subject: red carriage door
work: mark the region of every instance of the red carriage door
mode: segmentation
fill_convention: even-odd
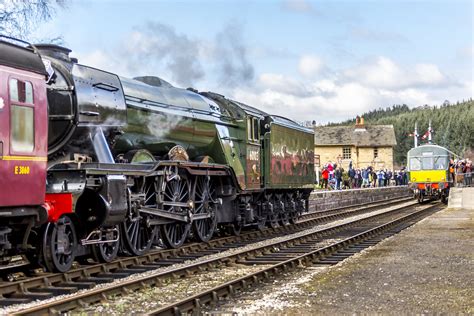
[[[2,170],[2,176],[4,184],[1,189],[0,198],[3,205],[39,205],[44,201],[46,179],[45,176],[47,160],[46,108],[44,79],[40,76],[15,73],[8,77],[8,95],[2,97],[4,106],[0,124],[4,126],[2,138],[3,145]]]

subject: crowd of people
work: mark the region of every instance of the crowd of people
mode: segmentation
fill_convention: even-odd
[[[335,163],[329,162],[321,169],[319,177],[320,181],[319,182],[320,187],[324,189],[351,189],[358,188],[381,187],[396,185],[408,185],[408,174],[404,167],[399,170],[394,171],[387,169],[382,169],[376,170],[374,167],[370,166],[361,169],[352,167],[352,161],[349,165],[348,171],[346,171]]]
[[[451,174],[451,178],[454,179],[455,186],[472,186],[472,174],[473,170],[472,161],[469,159],[454,159],[456,160],[451,159],[449,166],[449,170]]]

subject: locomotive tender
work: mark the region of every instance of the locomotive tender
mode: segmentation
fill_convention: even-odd
[[[122,78],[112,73],[82,65],[69,56],[70,50],[54,45],[36,45],[27,48],[0,40],[0,258],[6,263],[12,255],[22,254],[51,271],[68,271],[75,259],[93,258],[103,262],[112,261],[120,251],[133,255],[145,254],[158,239],[167,247],[178,248],[190,237],[204,242],[209,240],[218,228],[238,234],[243,227],[255,226],[261,229],[266,225],[273,227],[295,221],[301,213],[308,210],[308,201],[314,180],[313,156],[314,140],[313,132],[288,119],[270,114],[215,93],[175,88],[157,77]]]

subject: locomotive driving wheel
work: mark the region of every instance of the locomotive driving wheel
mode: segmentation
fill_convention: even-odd
[[[280,222],[282,226],[285,226],[289,224],[290,222],[290,216],[286,210],[284,210],[280,215]]]
[[[192,223],[192,228],[194,236],[200,241],[205,242],[209,241],[213,235],[216,228],[217,219],[216,216],[216,191],[214,186],[211,181],[210,177],[206,176],[207,177],[197,177],[194,183],[194,206],[195,208],[194,215],[206,214],[210,217],[207,218],[194,220]]]
[[[162,198],[163,210],[180,215],[187,215],[189,208],[182,205],[189,204],[191,188],[189,179],[176,173],[167,176],[163,183],[162,194]],[[188,236],[191,224],[187,222],[177,221],[169,224],[164,224],[160,226],[160,230],[163,243],[170,248],[177,248],[181,246]]]
[[[274,228],[275,229],[279,227],[280,225],[278,219],[278,214],[274,213],[268,215],[268,220],[267,222],[270,228]]]
[[[235,236],[239,236],[241,233],[243,226],[241,222],[235,222],[225,226],[226,232],[228,235]]]
[[[296,200],[292,194],[288,194],[287,198],[287,202],[289,213],[289,223],[291,224],[295,224],[298,218],[298,213],[297,204]]]
[[[43,250],[43,261],[48,271],[53,272],[65,272],[70,269],[74,261],[77,244],[77,239],[73,221],[67,216],[63,216],[55,223],[47,223],[43,236],[42,244]]]
[[[119,233],[119,224],[112,229],[108,231],[101,231],[100,240],[114,240],[110,242],[105,242],[100,244],[96,244],[92,245],[92,254],[95,261],[100,262],[110,262],[116,258],[117,256],[120,244]]]
[[[139,210],[135,210],[127,216],[124,222],[122,223],[123,239],[125,247],[132,255],[142,255],[147,252],[150,248],[153,240],[153,228],[147,224],[147,218],[142,216]]]
[[[129,191],[130,197],[144,195],[145,202],[139,197],[131,200],[129,207],[129,211],[122,225],[122,241],[127,251],[133,255],[142,255],[150,249],[155,235],[154,227],[149,224],[148,216],[142,212],[140,210],[142,203],[146,206],[152,204],[156,204],[156,194],[155,190],[156,186],[154,179],[152,178],[143,185],[144,189],[139,191],[144,193],[133,194]]]

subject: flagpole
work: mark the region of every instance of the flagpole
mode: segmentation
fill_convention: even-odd
[[[431,118],[429,121],[428,139],[428,143],[431,144],[432,142],[432,133],[431,122]]]
[[[418,147],[418,142],[417,135],[418,137],[417,126],[417,122],[415,122],[414,138],[414,146],[415,148]]]

